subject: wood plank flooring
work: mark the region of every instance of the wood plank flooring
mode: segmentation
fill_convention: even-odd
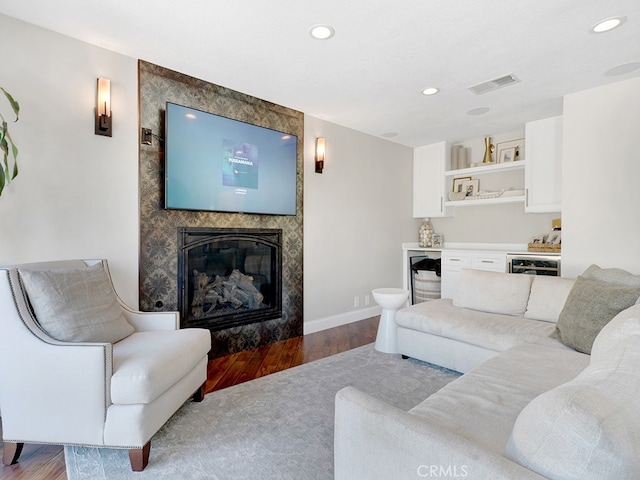
[[[209,360],[207,381],[204,389],[208,393],[332,355],[373,342],[376,336],[379,316],[304,336],[290,339],[268,346]],[[64,459],[63,447],[59,446],[26,444],[17,464],[10,466],[0,465],[0,480],[67,480]],[[0,439],[2,430],[0,424]]]

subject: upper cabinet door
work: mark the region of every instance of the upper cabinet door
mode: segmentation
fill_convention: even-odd
[[[526,191],[525,212],[561,212],[562,160],[562,116],[558,116],[527,123],[525,127],[525,147],[526,151],[525,178],[525,187]]]
[[[450,151],[447,141],[414,148],[413,181],[413,218],[439,217],[446,216],[444,190],[444,173]]]

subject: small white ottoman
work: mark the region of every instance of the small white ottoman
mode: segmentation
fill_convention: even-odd
[[[374,348],[380,352],[389,353],[398,353],[397,348],[397,326],[395,322],[395,312],[400,308],[406,304],[409,294],[408,290],[400,288],[378,288],[372,290],[372,294],[375,301],[382,309],[381,315]]]

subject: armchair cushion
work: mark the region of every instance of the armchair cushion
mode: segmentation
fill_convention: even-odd
[[[102,264],[98,264],[87,268],[76,269],[32,270],[18,269],[39,325],[52,337],[58,340],[74,342],[92,342],[115,343],[132,334],[135,330],[124,318],[110,279]]]
[[[175,331],[162,331],[136,332],[120,342],[113,345],[113,374],[111,380],[111,399],[114,404],[149,404],[193,370],[208,352],[210,348],[210,334],[208,330],[188,328]]]

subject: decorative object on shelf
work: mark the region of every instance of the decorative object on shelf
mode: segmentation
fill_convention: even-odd
[[[471,180],[467,180],[462,183],[462,191],[465,192],[465,198],[474,197],[479,191],[479,179],[473,179]]]
[[[448,197],[450,201],[455,201],[464,200],[466,196],[466,192],[461,191],[457,191],[455,192],[449,192]]]
[[[452,186],[452,192],[462,192],[462,186],[465,181],[470,180],[473,178],[469,176],[465,177],[457,177],[453,179]]]
[[[546,242],[548,244],[556,245],[561,243],[561,231],[557,230],[553,230],[548,236]]]
[[[0,164],[0,196],[6,185],[10,184],[13,179],[17,176],[18,172],[17,159],[18,153],[18,149],[9,133],[7,122],[4,116],[0,112],[0,148],[3,152],[3,160]],[[20,108],[18,103],[4,88],[0,88],[10,105],[15,116],[14,123],[18,121]],[[13,155],[13,166],[10,168],[10,159]]]
[[[443,234],[438,233],[434,233],[432,239],[433,247],[440,248],[444,247],[444,238]]]
[[[432,247],[433,245],[433,238],[434,230],[429,218],[425,218],[422,223],[419,229],[419,246],[423,248]]]
[[[487,164],[494,163],[492,155],[494,151],[495,147],[491,142],[491,137],[485,137],[485,151],[482,163],[486,165]]]
[[[496,147],[498,163],[503,163],[513,161],[517,161],[524,160],[524,139],[518,139],[505,142],[498,143]],[[512,151],[512,148],[516,150],[512,153],[506,153]]]
[[[512,148],[507,148],[503,149],[499,152],[498,163],[504,163],[511,162],[515,161],[516,153],[516,148],[514,147],[510,147]]]
[[[455,170],[468,168],[468,149],[461,145],[453,145],[451,148],[451,170]]]

